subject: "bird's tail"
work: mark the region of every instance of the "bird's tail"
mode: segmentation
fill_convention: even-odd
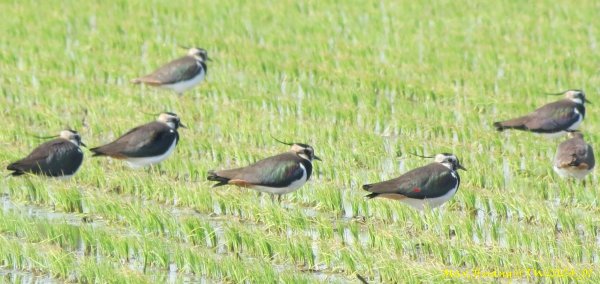
[[[493,125],[497,131],[502,131],[506,129],[512,129],[525,130],[526,128],[524,124],[524,118],[515,118],[517,119],[506,120],[508,121],[494,122]]]
[[[12,172],[5,176],[5,177],[14,176],[20,176],[25,174],[26,173],[20,170],[12,170],[15,172]]]
[[[369,199],[371,199],[376,197],[380,194],[378,193],[371,193],[365,196],[366,197]],[[372,187],[372,185],[370,184],[366,184],[362,186],[363,190],[369,191]]]
[[[107,154],[102,151],[101,148],[102,147],[94,147],[96,148],[91,148],[90,151],[94,154],[92,155],[93,157],[100,156],[106,156]]]
[[[216,187],[226,185],[229,183],[230,179],[225,177],[220,176],[214,171],[209,171],[208,173],[207,180],[211,181],[215,181],[219,183],[213,185],[213,187]]]
[[[12,171],[14,171],[6,176],[19,176],[24,174],[25,173],[21,168],[20,170],[17,163],[13,163],[7,166],[7,170]]]
[[[12,171],[17,171],[18,169],[16,167],[16,163],[12,163],[8,165],[6,169]]]

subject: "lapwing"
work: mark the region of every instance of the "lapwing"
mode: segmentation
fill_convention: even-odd
[[[467,170],[460,163],[458,159],[455,155],[448,153],[437,154],[435,157],[424,157],[427,158],[435,158],[434,162],[422,167],[414,169],[404,174],[397,178],[377,183],[363,185],[363,189],[372,193],[366,196],[370,199],[380,197],[398,200],[407,204],[418,210],[422,210],[427,207],[432,208],[438,207],[454,196],[458,189],[460,182],[460,178],[457,169]]]
[[[208,172],[208,180],[217,182],[213,187],[223,186],[229,184],[244,187],[271,194],[272,200],[276,194],[280,201],[281,195],[295,191],[307,182],[311,176],[313,167],[312,160],[322,160],[314,154],[314,150],[312,146],[301,143],[287,143],[274,139],[279,142],[292,147],[289,151],[284,153],[261,160],[249,166],[234,169]]]
[[[94,154],[93,156],[107,156],[118,159],[123,159],[133,168],[137,168],[160,163],[172,154],[179,140],[178,127],[186,127],[180,122],[180,118],[174,113],[168,112],[164,112],[159,115],[157,120],[137,127],[132,129],[111,143],[98,147],[90,149]]]
[[[62,130],[58,136],[52,136],[46,138],[57,138],[42,144],[36,148],[26,157],[7,166],[8,170],[12,171],[11,176],[19,176],[27,173],[51,177],[62,178],[66,179],[72,177],[80,167],[84,156],[80,146],[86,146],[81,140],[80,134],[73,130]]]
[[[137,84],[143,83],[148,85],[171,89],[180,95],[185,91],[197,85],[203,81],[207,73],[207,68],[206,61],[210,61],[206,50],[201,48],[190,48],[186,56],[174,60],[162,66],[151,73],[142,77],[132,80],[132,83]]]
[[[582,132],[577,131],[568,132],[569,139],[566,140],[559,145],[553,163],[555,172],[562,177],[573,177],[580,180],[584,179],[586,175],[591,172],[595,165],[595,159],[592,147],[584,141]]]
[[[565,133],[566,131],[577,129],[585,117],[585,103],[591,103],[586,99],[584,91],[578,90],[569,90],[555,95],[564,95],[565,99],[547,104],[537,109],[533,112],[524,116],[505,121],[497,122],[493,124],[499,132],[507,129],[515,129],[533,132],[543,134],[548,137],[555,137]]]

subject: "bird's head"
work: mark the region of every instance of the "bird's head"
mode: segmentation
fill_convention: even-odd
[[[210,61],[212,60],[208,57],[207,52],[206,50],[202,48],[193,47],[188,49],[188,53],[186,53],[190,56],[192,56],[197,59],[203,61]]]
[[[300,143],[294,143],[290,146],[292,146],[290,150],[291,151],[295,153],[300,157],[307,160],[311,161],[314,160],[312,159],[322,161],[319,157],[314,154],[314,150],[312,146],[306,144]]]
[[[58,137],[65,139],[78,146],[82,146],[86,147],[86,145],[82,142],[81,137],[78,133],[78,132],[74,130],[69,129],[67,130],[63,130],[59,133]]]
[[[585,96],[585,93],[581,90],[567,90],[569,91],[565,91],[564,94],[565,98],[569,99],[578,104],[590,103],[591,102],[587,100]]]
[[[319,157],[314,154],[314,148],[311,146],[307,144],[301,143],[290,143],[281,141],[273,137],[272,138],[274,139],[278,142],[286,145],[291,146],[291,147],[290,151],[294,153],[300,157],[309,161],[317,160],[322,161]]]
[[[170,112],[162,112],[158,117],[157,121],[167,124],[171,129],[178,129],[179,127],[186,128],[186,126],[182,123],[181,123],[180,119],[177,115],[177,114]]]
[[[435,162],[438,162],[452,170],[456,171],[458,169],[467,170],[460,163],[458,159],[454,154],[448,153],[440,153],[442,154],[437,154],[435,157]]]

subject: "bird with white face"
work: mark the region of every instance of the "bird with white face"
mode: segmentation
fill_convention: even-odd
[[[46,137],[49,138],[57,138],[44,143],[37,147],[26,157],[8,165],[7,169],[14,172],[11,173],[12,176],[19,176],[27,173],[32,174],[60,178],[70,178],[77,172],[81,165],[83,160],[83,153],[79,146],[86,146],[81,140],[81,136],[74,130],[63,130],[56,136]]]
[[[528,131],[541,134],[547,137],[556,137],[564,134],[568,131],[577,129],[582,122],[585,116],[585,103],[591,103],[586,99],[584,91],[579,90],[570,90],[553,95],[564,95],[564,99],[544,105],[531,113],[517,118],[499,122],[493,124],[499,132],[508,129],[514,129]]]
[[[207,67],[206,62],[210,60],[205,49],[199,48],[190,48],[186,56],[174,60],[160,67],[150,74],[132,80],[132,83],[137,84],[143,83],[147,85],[161,87],[175,91],[179,96],[185,91],[190,89],[204,81],[207,71]]]
[[[92,156],[108,156],[113,158],[125,160],[132,168],[137,168],[157,164],[169,157],[173,152],[179,140],[178,127],[186,128],[175,113],[165,112],[159,115],[157,120],[137,127],[132,129],[114,141],[105,145],[89,149],[95,154]]]
[[[378,183],[363,185],[363,189],[371,193],[366,196],[370,199],[377,197],[381,197],[400,201],[407,204],[416,209],[420,210],[438,207],[453,197],[457,191],[460,183],[460,177],[457,171],[459,169],[466,170],[460,163],[458,159],[455,155],[448,153],[442,153],[432,157],[424,157],[427,158],[435,158],[434,162],[422,167],[414,169],[396,178]]]

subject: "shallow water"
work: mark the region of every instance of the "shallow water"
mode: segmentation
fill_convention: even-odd
[[[104,227],[108,225],[105,221],[94,218],[87,219],[86,214],[78,214],[55,212],[48,208],[31,205],[23,205],[14,203],[5,195],[0,197],[0,204],[3,211],[22,214],[32,218],[46,220],[60,224],[64,223],[76,226],[91,226]],[[171,283],[213,283],[213,280],[181,270],[174,263],[170,263],[168,269],[149,267],[144,264],[144,257],[135,251],[131,251],[127,260],[124,260],[129,269],[140,272],[151,277],[152,281]],[[228,222],[221,214],[204,214],[192,209],[166,206],[150,201],[142,201],[145,206],[155,206],[164,207],[174,219],[188,218],[192,217],[207,221],[214,233],[214,237],[206,236],[206,246],[214,249],[217,254],[224,255],[228,253],[224,228]],[[313,254],[315,258],[315,267],[300,272],[307,273],[318,281],[345,283],[349,280],[342,275],[327,272],[328,267],[322,263],[319,263],[318,231],[306,230],[288,230],[289,237],[299,234],[306,234],[312,237],[315,241],[312,246]],[[44,275],[39,276],[30,272],[18,270],[0,270],[0,280],[4,279],[8,282],[27,283],[60,283],[63,282]],[[74,254],[79,260],[91,256],[86,255],[86,243],[81,239]],[[274,267],[282,271],[298,271],[298,267],[292,264],[273,263]],[[349,228],[344,227],[344,239],[350,243],[355,243],[354,237]],[[133,230],[126,231],[114,229],[116,234],[133,235],[141,235]],[[359,241],[364,244],[369,237],[366,233],[360,232]],[[103,255],[96,255],[97,260],[102,260]],[[256,226],[251,223],[245,223],[245,226]],[[313,214],[317,214],[317,210],[311,209]],[[343,218],[341,222],[347,222],[348,218]],[[220,211],[220,207],[215,203],[215,207]],[[180,232],[170,232],[175,235]]]
[[[0,283],[24,283],[47,284],[62,283],[64,282],[53,278],[49,275],[39,274],[32,273],[32,272],[16,270],[10,270],[0,267]]]

